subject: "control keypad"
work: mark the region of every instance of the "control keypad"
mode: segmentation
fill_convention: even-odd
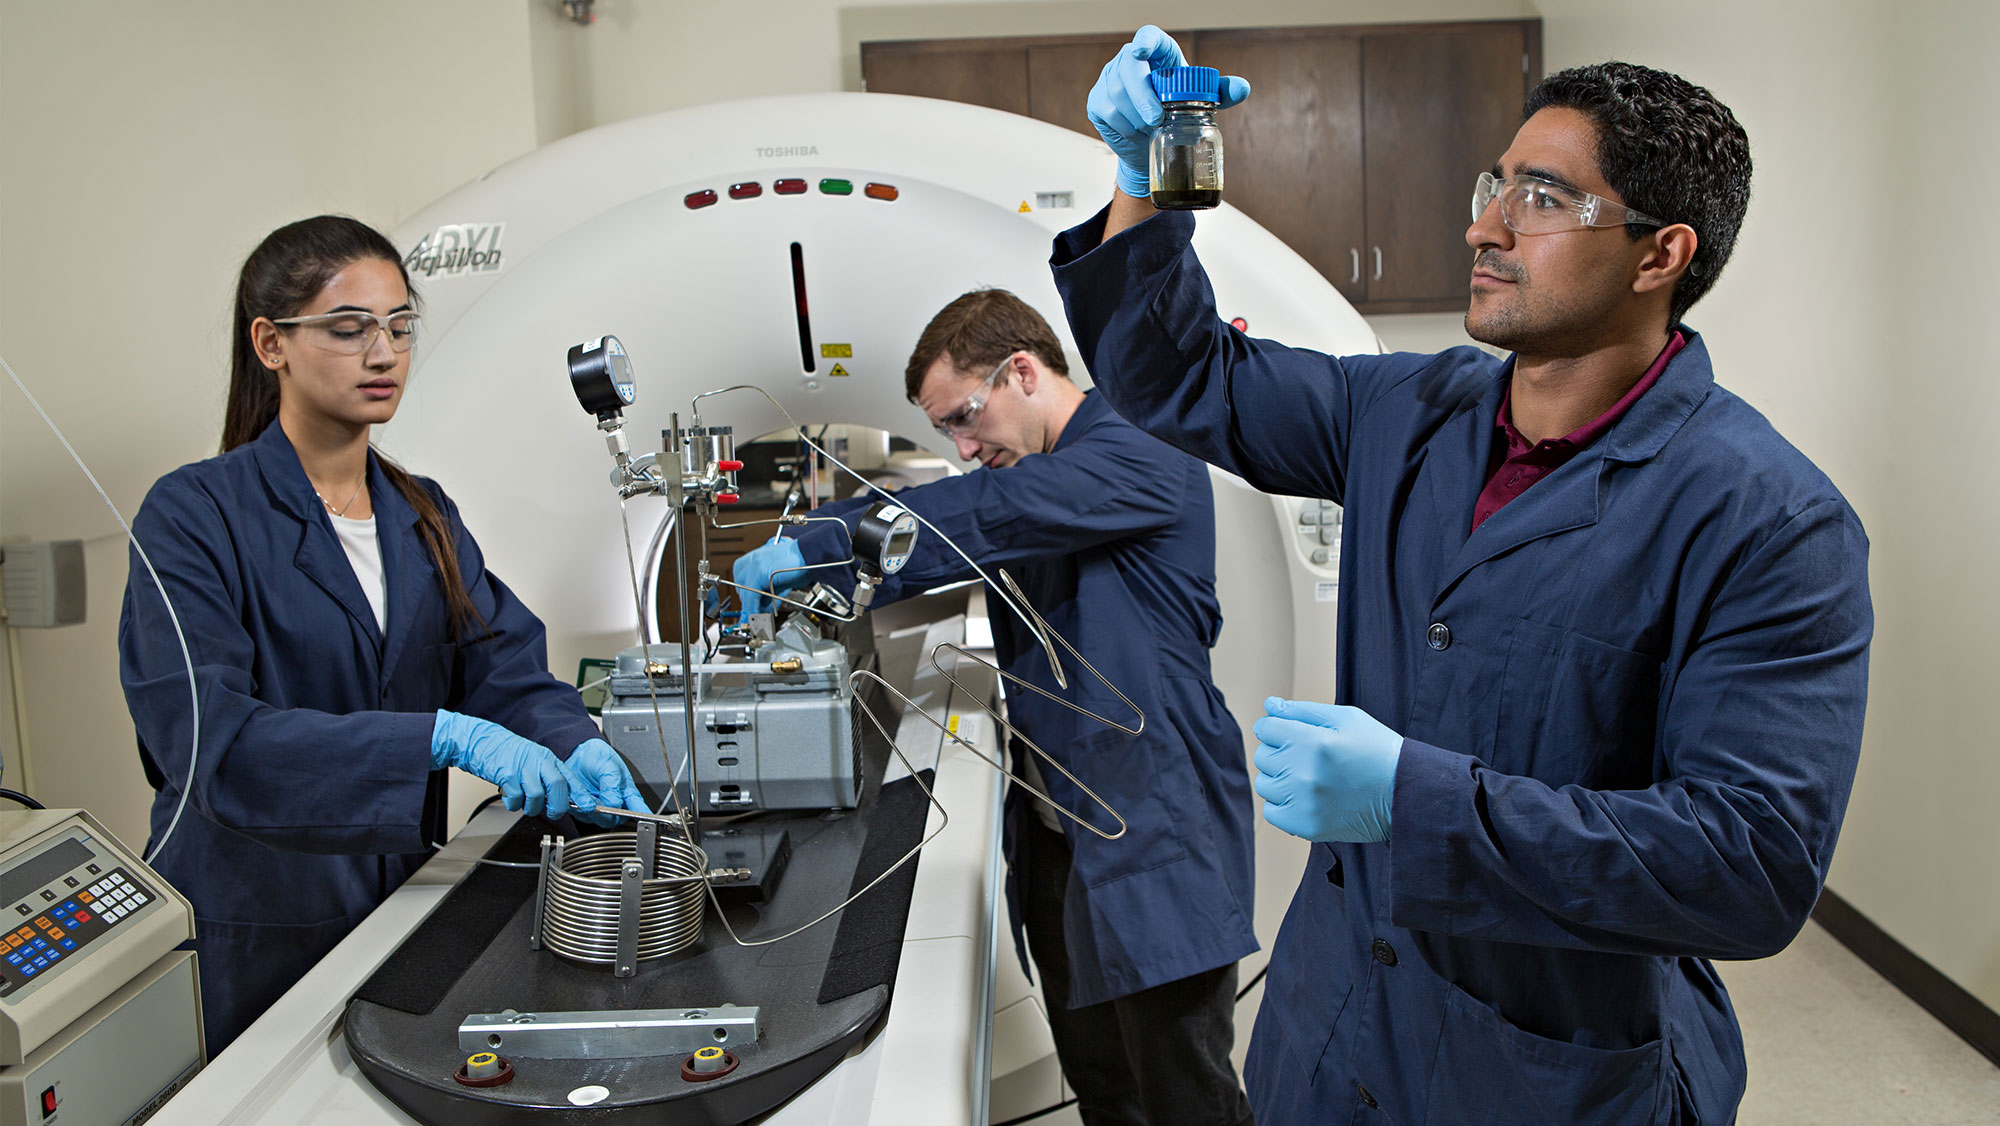
[[[1298,501],[1296,532],[1300,538],[1301,548],[1311,563],[1317,566],[1337,571],[1339,566],[1340,507],[1332,501],[1312,499]]]
[[[63,889],[70,893],[46,905],[28,921],[0,939],[0,999],[60,968],[86,945],[114,929],[155,901],[157,893],[143,882],[134,879],[122,866],[95,877],[89,885]]]

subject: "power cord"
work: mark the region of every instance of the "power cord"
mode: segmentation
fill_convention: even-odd
[[[1018,1126],[1044,1117],[1057,1111],[1076,1104],[1077,1100],[1074,1096],[1051,1106],[999,1123],[992,1126]]]
[[[1235,1001],[1239,1002],[1246,996],[1265,978],[1269,967],[1268,963],[1263,967],[1235,994]]]
[[[23,793],[10,789],[0,788],[0,797],[14,801],[30,809],[41,810],[46,808],[43,804]]]

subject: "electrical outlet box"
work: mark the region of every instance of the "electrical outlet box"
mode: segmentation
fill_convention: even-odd
[[[46,628],[82,623],[86,613],[85,561],[82,540],[65,540],[0,545],[0,595],[4,595],[6,613],[5,626],[12,628]]]

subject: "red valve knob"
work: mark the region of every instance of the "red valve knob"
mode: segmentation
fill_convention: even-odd
[[[740,498],[739,494],[731,493],[717,493],[714,498],[717,504],[735,504],[739,502]]]
[[[743,469],[745,463],[737,460],[719,460],[716,464],[719,471],[724,472],[735,472]]]

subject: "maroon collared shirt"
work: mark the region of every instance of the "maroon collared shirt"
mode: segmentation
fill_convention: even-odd
[[[1654,385],[1670,361],[1686,345],[1686,338],[1678,329],[1640,380],[1603,415],[1565,436],[1531,444],[1512,423],[1510,415],[1511,385],[1502,397],[1495,421],[1496,435],[1485,484],[1476,502],[1472,526],[1474,530],[1507,504],[1606,433]]]

